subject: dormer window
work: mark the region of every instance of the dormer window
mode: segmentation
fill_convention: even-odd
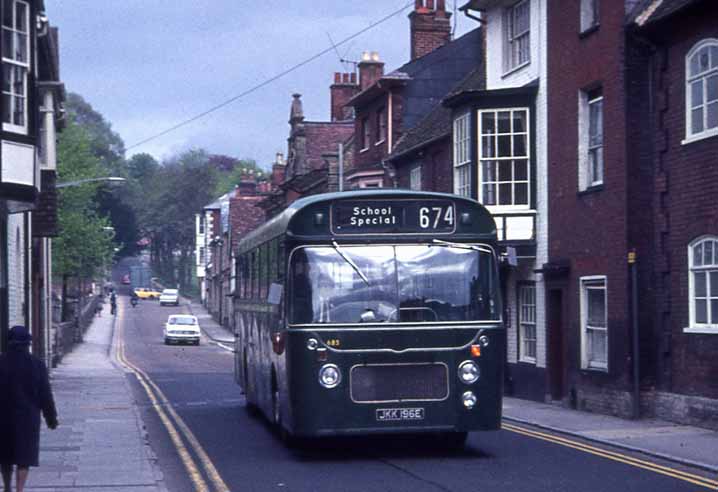
[[[3,79],[2,83],[3,129],[20,133],[27,133],[27,85],[29,66],[29,6],[27,2],[16,0],[3,0],[2,39],[2,63]]]
[[[523,0],[506,9],[503,16],[504,46],[504,71],[508,72],[530,63],[530,0]]]

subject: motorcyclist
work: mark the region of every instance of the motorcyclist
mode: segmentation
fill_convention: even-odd
[[[138,305],[139,298],[136,292],[133,291],[131,295],[131,299],[130,299],[132,307],[136,307],[137,303]]]

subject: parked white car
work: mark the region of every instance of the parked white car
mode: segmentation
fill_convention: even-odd
[[[197,318],[191,315],[178,314],[169,316],[164,329],[164,342],[167,346],[173,342],[182,343],[193,343],[199,346],[201,333]]]
[[[159,298],[159,302],[161,306],[166,305],[172,305],[179,306],[179,294],[177,289],[164,289],[161,294]]]

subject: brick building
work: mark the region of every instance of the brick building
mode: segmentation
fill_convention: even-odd
[[[237,184],[235,189],[204,208],[204,214],[195,219],[198,225],[197,237],[203,236],[206,244],[204,255],[204,296],[206,308],[221,325],[233,331],[234,317],[233,297],[235,289],[235,275],[236,269],[234,252],[237,244],[242,237],[265,221],[265,212],[258,205],[267,195],[261,191],[263,187],[254,176],[246,176]]]
[[[275,188],[260,204],[269,219],[282,211],[295,200],[303,196],[339,190],[338,172],[340,147],[351,138],[354,130],[353,112],[345,105],[359,89],[355,74],[335,73],[334,82],[330,88],[331,108],[329,121],[311,121],[305,119],[301,95],[294,93],[290,111],[287,161],[275,162],[272,172],[272,182]]]
[[[352,165],[346,167],[345,179],[349,188],[394,187],[400,184],[406,186],[407,176],[413,173],[415,186],[421,181],[423,189],[436,189],[432,181],[434,174],[440,174],[441,165],[450,162],[446,149],[432,151],[423,165],[416,160],[417,144],[426,141],[429,134],[447,138],[446,128],[434,127],[428,114],[443,111],[438,106],[449,91],[481,62],[481,29],[477,28],[455,40],[451,39],[450,16],[443,0],[417,0],[410,16],[411,61],[385,75],[384,66],[376,52],[364,53],[358,66],[360,92],[349,101],[355,112]],[[439,186],[444,190],[448,183]]]
[[[628,148],[630,167],[651,170],[643,185],[653,193],[640,205],[641,215],[649,213],[653,223],[651,247],[639,253],[638,262],[648,255],[650,270],[644,273],[653,288],[648,299],[655,299],[651,326],[641,323],[641,329],[654,328],[640,340],[648,343],[649,353],[640,352],[649,364],[642,364],[643,407],[646,412],[666,419],[718,428],[718,362],[715,356],[718,351],[718,207],[714,196],[718,185],[718,21],[718,3],[707,0],[666,0],[642,5],[631,16],[627,50],[629,54],[628,117],[629,141],[646,143]],[[641,290],[639,302],[643,307],[645,293]],[[640,317],[652,317],[642,309]]]
[[[609,0],[548,7],[549,116],[548,121],[549,203],[549,260],[541,269],[546,279],[549,365],[548,384],[551,396],[581,409],[626,416],[655,415],[678,421],[718,427],[718,389],[714,383],[718,304],[717,257],[718,212],[712,196],[718,182],[715,165],[718,160],[718,44],[717,5],[707,1],[673,0],[652,1]]]
[[[549,261],[543,268],[547,283],[547,305],[549,325],[549,388],[553,399],[563,399],[577,408],[626,416],[632,415],[632,317],[630,269],[627,259],[630,250],[645,252],[650,246],[652,225],[648,214],[637,213],[650,197],[648,169],[629,168],[627,159],[625,49],[625,26],[628,6],[624,0],[607,0],[597,4],[582,1],[548,10],[549,129]],[[638,275],[646,303],[650,303],[650,285],[644,262],[640,262]],[[650,330],[650,319],[643,318],[644,330]]]

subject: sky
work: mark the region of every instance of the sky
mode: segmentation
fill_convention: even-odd
[[[244,0],[46,0],[46,11],[51,24],[59,28],[61,77],[68,91],[78,93],[100,112],[125,141],[128,157],[145,151],[161,161],[188,149],[201,148],[213,153],[256,160],[262,167],[269,168],[277,152],[286,152],[289,111],[293,93],[301,93],[306,120],[325,121],[329,119],[329,89],[335,71],[352,71],[352,65],[340,63],[340,57],[358,62],[363,51],[378,51],[387,73],[409,61],[409,15],[414,5],[408,0],[262,0],[254,3]],[[274,82],[186,126],[141,145],[135,144],[236,96],[330,47],[335,44],[405,6],[401,13],[329,53]],[[454,17],[457,37],[477,26],[459,11]],[[454,0],[447,0],[447,9],[454,10]],[[466,2],[457,0],[457,7]]]

